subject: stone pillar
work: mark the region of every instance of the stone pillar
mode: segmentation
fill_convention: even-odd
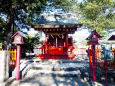
[[[0,83],[6,81],[9,77],[9,52],[7,51],[0,51]]]

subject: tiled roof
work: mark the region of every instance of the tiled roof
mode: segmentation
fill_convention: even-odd
[[[107,40],[115,40],[115,35],[113,35]]]
[[[63,25],[74,24],[78,24],[77,20],[77,16],[74,14],[47,14],[45,13],[41,15],[39,19],[39,23],[37,24],[41,24],[52,25]]]

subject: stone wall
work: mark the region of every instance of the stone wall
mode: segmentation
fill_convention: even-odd
[[[0,51],[0,82],[2,82],[6,81],[9,77],[9,52],[7,51]]]

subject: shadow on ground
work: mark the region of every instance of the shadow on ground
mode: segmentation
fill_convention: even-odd
[[[38,76],[38,78],[36,74],[35,76],[25,79],[24,80],[20,82],[20,86],[25,85],[32,86],[30,85],[35,86],[90,86],[85,82],[84,82],[76,77],[65,77],[51,76]]]

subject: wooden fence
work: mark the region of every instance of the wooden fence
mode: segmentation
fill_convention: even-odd
[[[16,57],[17,53],[16,49],[10,49],[6,50],[0,49],[0,51],[8,51],[9,53],[9,65],[14,65],[16,68]]]

